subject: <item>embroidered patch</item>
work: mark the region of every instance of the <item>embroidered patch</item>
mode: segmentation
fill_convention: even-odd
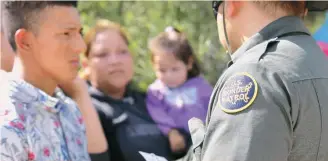
[[[220,107],[224,112],[229,113],[236,113],[244,110],[250,106],[254,101],[257,95],[258,90],[258,86],[256,81],[250,74],[246,73],[238,73],[228,78],[228,79],[225,83],[219,94],[219,98],[218,103]]]

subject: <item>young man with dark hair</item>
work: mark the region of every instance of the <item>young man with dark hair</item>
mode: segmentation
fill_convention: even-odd
[[[76,8],[77,2],[73,1],[7,1],[2,3],[3,28],[16,54],[15,67],[13,73],[6,74],[7,80],[1,87],[0,103],[1,107],[0,114],[0,161],[12,160],[19,161],[32,160],[43,161],[47,160],[74,161],[90,160],[88,152],[99,152],[87,145],[87,137],[92,138],[91,130],[101,131],[99,120],[89,121],[91,118],[85,118],[87,110],[79,110],[74,102],[63,95],[59,95],[55,91],[60,84],[73,99],[77,101],[79,106],[91,105],[90,98],[87,94],[87,91],[83,91],[81,81],[77,79],[78,60],[79,54],[85,50],[85,45],[81,35],[81,26],[79,14]],[[84,123],[81,113],[87,121]],[[103,147],[104,152],[107,147]],[[19,70],[15,69],[19,66]],[[87,129],[87,136],[85,132]]]

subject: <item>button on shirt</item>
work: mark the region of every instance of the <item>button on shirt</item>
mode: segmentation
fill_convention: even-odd
[[[35,87],[24,81],[15,78],[9,80],[1,85],[0,106],[0,160],[3,161],[58,161],[90,161],[87,149],[87,144],[84,124],[79,110],[74,102],[67,97],[59,96],[52,97]]]

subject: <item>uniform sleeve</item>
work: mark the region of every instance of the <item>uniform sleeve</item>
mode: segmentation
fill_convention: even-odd
[[[148,111],[152,118],[156,123],[161,131],[166,135],[168,134],[171,129],[176,127],[176,125],[174,121],[167,113],[167,108],[160,99],[159,92],[158,94],[155,90],[149,89],[147,94],[146,101]]]
[[[227,72],[224,76],[223,83],[219,84],[218,94],[211,109],[211,115],[208,124],[207,133],[204,142],[202,160],[221,161],[287,161],[292,145],[292,131],[291,110],[292,106],[291,102],[292,96],[291,94],[293,89],[291,84],[283,78],[281,74],[278,74],[267,69],[256,65],[245,65],[241,67],[236,67]]]
[[[25,149],[27,149],[23,146],[26,144],[26,141],[19,136],[22,134],[18,129],[11,127],[7,126],[3,126],[1,127],[0,136],[0,160],[3,161],[26,161],[30,159],[31,159],[32,161],[35,156],[32,152],[28,153]],[[20,127],[20,125],[17,126]]]

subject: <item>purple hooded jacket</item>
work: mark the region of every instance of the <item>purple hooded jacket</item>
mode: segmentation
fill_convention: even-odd
[[[188,120],[194,117],[201,119],[205,122],[208,106],[210,98],[213,88],[203,77],[199,76],[198,77],[192,78],[188,80],[182,85],[176,88],[169,88],[163,84],[160,80],[157,80],[149,86],[147,96],[147,108],[150,114],[153,119],[157,124],[162,132],[167,135],[171,129],[177,128],[181,128],[189,133]]]

